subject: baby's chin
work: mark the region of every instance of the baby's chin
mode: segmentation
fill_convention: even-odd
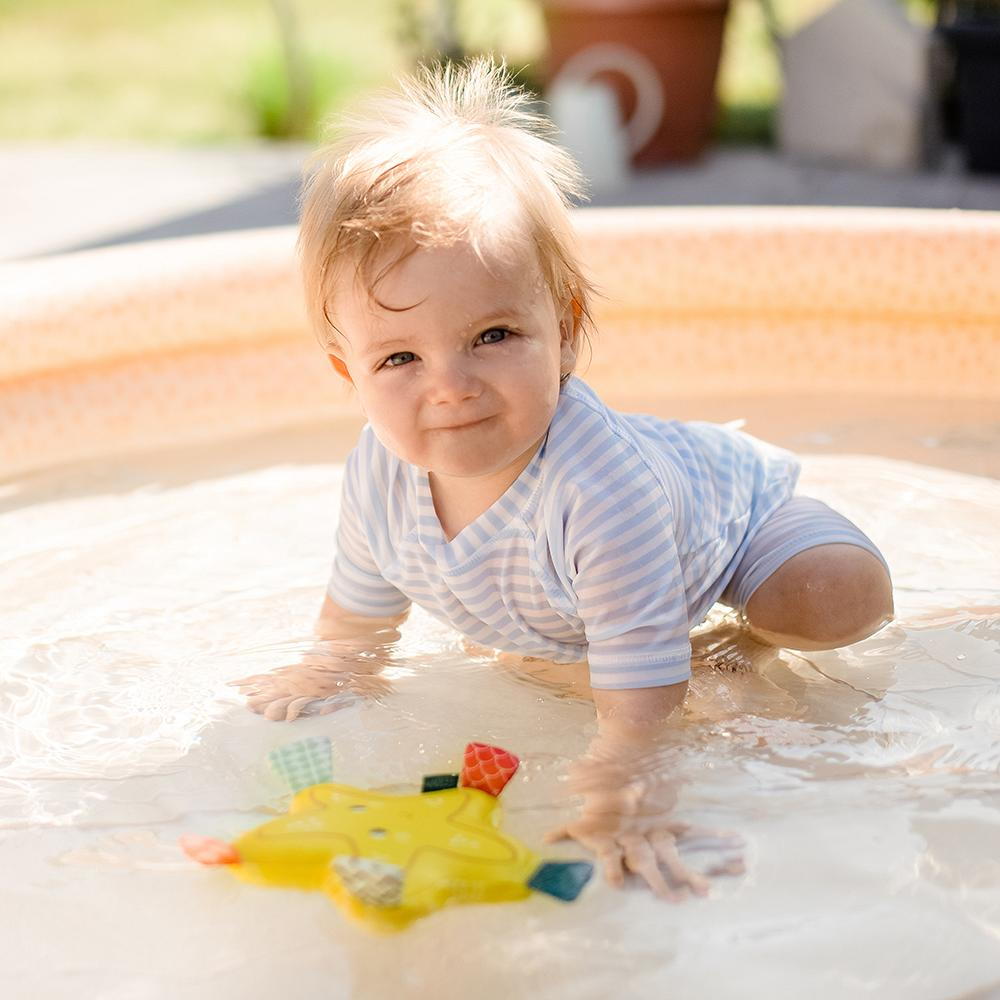
[[[376,434],[383,445],[399,459],[428,473],[441,477],[470,480],[504,476],[509,471],[520,472],[536,451],[544,432],[537,435],[511,434],[509,428],[488,420],[478,426],[453,430],[436,430],[423,435],[421,440],[402,441],[374,426]]]

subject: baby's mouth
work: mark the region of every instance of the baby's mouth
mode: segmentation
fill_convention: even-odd
[[[480,419],[457,424],[439,426],[431,429],[436,430],[451,431],[469,429],[481,425],[492,417],[485,417]]]

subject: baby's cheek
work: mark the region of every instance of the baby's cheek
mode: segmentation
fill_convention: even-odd
[[[399,429],[409,423],[411,427],[414,422],[411,417],[408,422],[405,417],[405,408],[401,403],[400,399],[380,388],[375,391],[369,386],[366,391],[359,391],[359,398],[364,416],[372,425],[381,441],[388,446],[386,439],[399,437]]]

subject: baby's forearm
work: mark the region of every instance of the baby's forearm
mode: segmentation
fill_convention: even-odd
[[[663,771],[661,756],[675,744],[671,716],[682,705],[687,689],[687,682],[654,688],[624,690],[594,690],[594,699],[598,714],[598,729],[585,754],[572,770],[574,789],[585,793],[598,789],[607,790],[641,780],[642,776]]]
[[[681,781],[674,756],[677,747],[670,716],[683,703],[687,682],[665,687],[618,691],[594,691],[594,699],[598,709],[598,730],[584,755],[570,765],[568,775],[570,792],[581,797],[581,812],[573,829],[593,842],[633,835],[645,837],[668,830]]]
[[[395,643],[400,637],[398,630],[388,630],[346,638],[322,637],[303,653],[300,666],[313,668],[324,673],[377,674],[392,662]]]
[[[359,639],[358,646],[362,646],[364,639],[372,637],[384,642],[399,638],[398,626],[407,618],[408,611],[395,616],[377,617],[361,615],[343,608],[333,602],[330,597],[326,596],[314,628],[314,633],[320,640],[344,640]]]
[[[685,681],[677,684],[650,688],[622,690],[594,690],[594,700],[598,716],[598,739],[608,745],[615,742],[641,749],[646,743],[654,747],[665,733],[669,733],[669,718],[683,703],[688,685]]]

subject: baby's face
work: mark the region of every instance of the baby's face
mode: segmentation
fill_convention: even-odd
[[[345,338],[343,360],[353,381],[366,416],[380,441],[401,459],[445,478],[497,480],[504,490],[533,456],[551,421],[558,401],[560,372],[573,368],[572,309],[560,315],[534,260],[484,265],[469,246],[460,244],[450,248],[418,249],[392,269],[377,286],[375,301],[360,287],[342,289],[335,302],[337,325]]]

